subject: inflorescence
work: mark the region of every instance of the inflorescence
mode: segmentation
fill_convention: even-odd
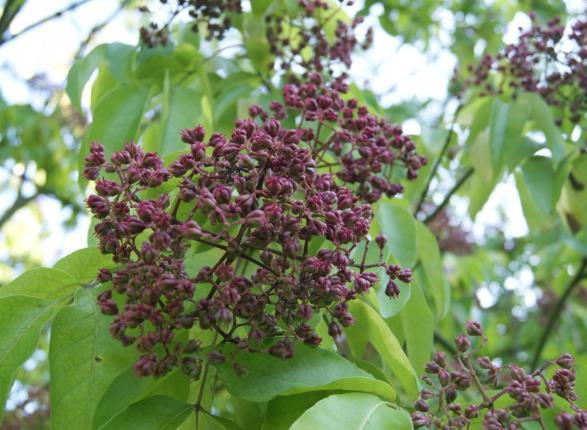
[[[230,137],[215,132],[208,137],[202,126],[182,130],[181,137],[190,149],[166,167],[155,153],[146,153],[132,142],[106,160],[103,146],[93,143],[85,164],[84,177],[96,181],[96,193],[86,201],[97,222],[95,230],[101,252],[113,255],[117,270],[101,269],[97,279],[108,287],[97,299],[104,314],[115,315],[109,331],[125,345],[135,345],[142,355],[134,367],[140,375],[162,375],[179,365],[192,377],[199,377],[202,355],[200,339],[181,339],[178,330],[196,327],[216,333],[223,343],[232,343],[247,351],[263,351],[282,358],[292,357],[295,339],[314,346],[322,341],[314,329],[313,316],[325,318],[330,336],[339,337],[343,327],[354,323],[346,303],[371,289],[379,280],[374,270],[384,267],[390,278],[385,292],[392,298],[400,292],[393,279],[410,282],[412,271],[382,261],[387,238],[381,236],[375,241],[381,250],[379,262],[370,265],[354,253],[360,243],[367,240],[373,214],[371,205],[384,195],[395,196],[403,188],[389,179],[391,166],[400,166],[412,180],[425,160],[416,154],[414,144],[399,128],[371,115],[353,99],[342,100],[347,88],[343,76],[325,85],[318,74],[312,74],[308,83],[284,87],[285,104],[272,102],[269,113],[258,106],[251,107],[251,119],[239,120]],[[219,249],[216,263],[190,271],[197,263],[189,251],[203,246]],[[207,359],[216,362],[228,359],[217,349],[207,354]],[[286,119],[295,119],[297,127],[285,127]]]
[[[474,321],[469,321],[466,326],[466,334],[459,335],[455,340],[456,352],[454,359],[449,359],[444,352],[436,352],[432,360],[426,365],[426,375],[422,379],[429,386],[421,391],[420,398],[415,405],[416,412],[411,415],[415,428],[442,429],[459,429],[468,428],[473,422],[482,424],[484,430],[509,430],[522,429],[524,423],[533,422],[546,429],[545,410],[553,408],[557,397],[567,404],[569,412],[559,413],[555,419],[556,426],[562,430],[581,429],[587,428],[587,411],[581,409],[576,403],[574,358],[569,354],[564,354],[556,360],[548,363],[533,372],[526,372],[518,365],[500,366],[488,357],[478,355],[479,350],[483,348],[487,341],[480,324]],[[480,339],[479,346],[471,346],[474,339]],[[477,396],[471,394],[470,390],[477,390]],[[480,396],[478,401],[469,401]],[[459,401],[464,401],[466,406]]]
[[[555,107],[558,112],[557,123],[562,125],[562,118],[568,118],[573,125],[581,122],[587,109],[587,20],[579,20],[572,24],[567,33],[559,18],[550,21],[545,27],[538,25],[533,16],[534,24],[528,31],[522,33],[517,42],[509,45],[497,56],[486,55],[478,65],[468,67],[472,76],[464,81],[464,86],[480,88],[482,95],[517,94],[521,92],[532,92],[540,94],[550,106]]]

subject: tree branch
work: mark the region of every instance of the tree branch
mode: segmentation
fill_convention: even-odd
[[[26,197],[22,195],[21,189],[19,189],[15,200],[13,203],[0,218],[0,228],[1,230],[5,223],[19,210],[24,207],[30,202],[36,198],[40,194],[37,190],[33,195]]]
[[[583,258],[580,266],[575,276],[570,281],[563,293],[557,302],[551,314],[540,339],[531,363],[531,368],[534,369],[538,366],[544,348],[566,303],[571,294],[581,281],[586,275],[587,263],[587,258]]]
[[[438,156],[433,166],[429,175],[424,189],[421,195],[413,215],[417,215],[420,211],[429,191],[430,186],[432,181],[435,176],[447,150],[450,145],[451,139],[458,115],[463,105],[459,105],[456,110],[441,151]]]
[[[474,168],[469,168],[465,173],[447,194],[441,203],[436,208],[433,212],[424,219],[424,224],[428,224],[435,219],[438,214],[446,207],[452,197],[468,179],[474,172]]]
[[[79,0],[66,7],[27,26],[19,32],[9,36],[5,38],[0,38],[0,46],[15,39],[24,34],[52,20],[60,17],[66,13],[70,12],[87,3],[94,0]]]

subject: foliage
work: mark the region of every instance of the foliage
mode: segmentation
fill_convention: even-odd
[[[563,2],[367,1],[353,8],[350,1],[281,0],[244,2],[160,1],[167,18],[140,29],[137,46],[118,43],[99,44],[72,64],[63,95],[52,90],[44,108],[0,102],[0,158],[8,171],[23,165],[13,204],[0,218],[5,236],[14,214],[42,195],[52,196],[78,213],[84,199],[92,219],[87,246],[47,267],[30,269],[0,288],[0,397],[5,404],[15,381],[30,390],[29,400],[5,412],[4,429],[26,426],[84,429],[241,429],[584,428],[587,397],[587,321],[584,280],[587,276],[587,188],[585,20],[567,17]],[[353,82],[352,59],[370,46],[378,32],[391,34],[427,53],[442,47],[460,58],[445,101],[428,100],[384,106],[377,94]],[[507,214],[473,238],[488,200],[502,192],[504,182],[520,201],[528,232],[513,238],[507,232]],[[500,34],[518,11],[531,12],[533,26],[504,48]],[[0,19],[0,46],[18,36],[7,31],[24,3],[7,1]],[[25,372],[22,366],[36,350],[48,352],[42,376]],[[421,133],[408,137],[397,124],[409,118],[421,122]],[[455,17],[453,36],[444,38],[442,16]],[[155,21],[157,1],[139,8],[145,18]],[[442,115],[432,119],[425,106],[436,106]],[[477,356],[481,348],[492,359]]]

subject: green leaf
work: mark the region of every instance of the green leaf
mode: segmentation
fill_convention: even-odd
[[[62,270],[54,268],[35,268],[23,273],[23,274],[11,282],[1,287],[0,288],[0,298],[12,296],[23,296],[48,300],[58,300],[72,294],[75,291],[82,285],[66,272]]]
[[[126,430],[130,429],[151,430],[176,430],[191,412],[194,407],[178,400],[163,396],[156,396],[138,402],[131,405],[114,417],[108,422],[99,428],[99,430]]]
[[[239,352],[234,359],[247,371],[244,376],[237,375],[230,363],[216,365],[220,378],[230,393],[235,396],[247,400],[261,402],[267,401],[281,394],[296,393],[311,391],[336,389],[336,381],[357,377],[375,379],[370,375],[343,358],[335,352],[301,345],[296,345],[293,358],[286,360],[279,359],[266,354]]]
[[[450,292],[446,290],[445,286],[446,282],[439,246],[435,237],[423,223],[417,221],[416,226],[416,233],[419,259],[421,263],[426,280],[422,285],[426,287],[434,299],[438,319],[442,319],[448,312],[450,307]]]
[[[327,396],[328,393],[322,392],[310,392],[308,393],[286,396],[279,396],[275,398],[268,403],[262,430],[289,430],[292,424],[308,409],[321,399]]]
[[[410,430],[413,428],[410,416],[405,410],[396,407],[372,395],[360,393],[349,393],[331,396],[318,402],[304,413],[292,426],[290,430],[305,430],[310,429],[331,430],[353,430],[376,429]]]
[[[54,307],[51,302],[32,297],[12,296],[0,299],[0,422],[1,422],[5,404],[17,370],[29,357],[34,351],[38,342],[39,334],[53,313]]]
[[[101,268],[110,268],[115,266],[110,255],[105,255],[100,252],[98,248],[94,247],[90,247],[75,251],[59,260],[53,267],[66,272],[77,282],[81,284],[88,284],[96,278],[97,271]]]
[[[375,211],[377,222],[381,230],[389,239],[388,246],[393,256],[399,260],[400,264],[406,267],[411,267],[415,262],[417,254],[416,243],[416,231],[414,221],[414,217],[406,210],[396,205],[390,200],[381,200]]]
[[[551,150],[553,159],[556,165],[564,159],[565,155],[565,144],[559,128],[555,124],[550,108],[541,96],[535,93],[525,93],[520,96],[520,99],[528,102],[530,106],[531,110],[530,114],[536,128],[542,131],[545,135],[547,146]]]
[[[418,282],[412,282],[411,286],[412,292],[410,299],[399,315],[403,329],[407,350],[407,354],[414,368],[420,375],[429,360],[432,352],[433,345],[434,319],[420,286]]]
[[[501,172],[504,161],[504,155],[512,148],[519,144],[522,138],[522,130],[528,118],[528,109],[527,104],[519,101],[512,103],[507,103],[503,102],[499,99],[495,99],[492,106],[489,123],[489,140],[492,164],[494,172]]]
[[[138,128],[142,118],[149,91],[145,88],[128,85],[122,85],[104,96],[93,113],[93,120],[87,131],[81,146],[79,158],[79,171],[83,172],[83,164],[91,142],[96,141],[102,143],[109,154],[122,148],[125,143],[136,138]],[[86,183],[80,173],[80,183]]]
[[[192,89],[179,87],[170,89],[164,105],[163,111],[162,128],[159,142],[153,142],[159,146],[149,145],[148,150],[152,151],[156,151],[163,155],[179,150],[188,150],[187,145],[181,141],[180,136],[181,129],[186,128],[192,128],[203,121],[202,114],[202,106],[201,102],[202,94]]]
[[[109,324],[112,318],[102,315],[97,306],[93,290],[80,290],[76,295],[74,303],[63,308],[57,315],[52,326],[49,355],[51,385],[50,390],[52,428],[60,428],[91,429],[96,408],[100,399],[115,378],[135,361],[136,354],[134,349],[124,348],[119,342],[112,338],[109,332]]]
[[[146,378],[137,376],[133,367],[130,367],[117,376],[104,393],[98,403],[93,421],[93,428],[98,428],[103,425],[114,416],[130,405],[142,399],[158,395],[162,395],[172,397],[182,401],[186,399],[188,394],[190,379],[178,368],[162,377],[156,378]]]
[[[70,99],[72,105],[80,111],[82,110],[81,105],[81,99],[84,88],[94,71],[98,68],[104,57],[105,45],[99,45],[93,49],[90,53],[83,58],[75,62],[68,73],[66,86],[65,90]]]
[[[536,156],[527,160],[522,167],[522,176],[525,183],[537,206],[541,211],[543,216],[550,216],[554,211],[554,207],[558,197],[555,189],[556,183],[554,179],[555,173],[550,159],[542,156]],[[558,191],[560,194],[560,187]]]
[[[396,337],[379,314],[366,303],[356,300],[349,303],[349,310],[355,319],[357,323],[345,329],[353,355],[357,356],[353,350],[352,338],[366,338],[377,351],[385,364],[389,367],[394,375],[398,379],[410,400],[415,400],[419,391],[419,383],[415,372],[409,360]]]
[[[93,72],[104,62],[110,73],[117,81],[124,82],[131,81],[132,65],[136,51],[134,46],[127,45],[120,43],[98,45],[88,55],[74,63],[67,76],[66,91],[74,107],[81,111],[81,98],[84,89]]]

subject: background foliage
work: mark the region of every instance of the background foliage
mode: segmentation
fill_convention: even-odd
[[[370,235],[387,234],[391,261],[413,269],[415,277],[409,286],[402,284],[397,300],[385,296],[386,274],[365,299],[350,305],[357,324],[346,329],[343,342],[336,344],[326,337],[320,349],[297,345],[294,358],[284,361],[268,356],[242,353],[238,360],[248,372],[240,377],[228,363],[211,367],[206,386],[176,371],[158,379],[136,377],[132,369],[137,354],[109,337],[110,317],[101,314],[95,300],[100,291],[94,281],[97,269],[114,265],[108,256],[100,255],[90,228],[86,246],[60,259],[47,257],[43,233],[84,225],[88,184],[79,172],[92,141],[100,141],[110,154],[131,139],[168,160],[184,149],[178,130],[201,123],[209,130],[231,133],[235,119],[246,117],[250,106],[281,98],[284,76],[269,66],[272,54],[265,36],[265,15],[276,11],[296,15],[295,1],[252,1],[220,42],[191,31],[188,17],[178,13],[169,23],[169,44],[150,48],[138,38],[138,27],[152,19],[164,22],[170,17],[157,2],[120,2],[105,21],[88,26],[67,72],[54,81],[40,75],[10,79],[26,80],[28,103],[14,103],[8,98],[0,98],[0,179],[6,203],[1,213],[0,362],[0,403],[5,404],[3,428],[148,429],[192,429],[195,424],[193,403],[204,407],[196,424],[205,429],[412,428],[410,417],[432,349],[454,353],[453,341],[468,319],[480,320],[489,340],[483,352],[499,363],[515,363],[529,370],[568,351],[576,357],[578,405],[587,408],[587,291],[584,283],[587,267],[587,154],[584,110],[580,121],[557,122],[559,111],[534,92],[488,94],[481,87],[461,87],[486,54],[496,55],[506,44],[504,33],[519,35],[512,21],[529,25],[528,13],[533,11],[539,24],[558,16],[569,24],[585,16],[584,6],[556,0],[518,1],[365,1],[339,11],[341,20],[358,13],[375,29],[375,47],[370,51],[356,53],[358,66],[351,70],[351,95],[379,115],[410,130],[418,151],[429,159],[416,181],[407,183],[402,197],[378,201]],[[456,68],[441,97],[413,97],[397,82],[361,73],[361,65],[377,59],[393,65],[403,50],[413,49],[433,67],[440,58],[450,58]],[[5,0],[0,19],[0,52],[31,32],[43,33],[43,27],[92,1],[75,1],[38,23],[13,29],[19,15],[35,1]],[[113,16],[126,16],[134,43],[95,43]],[[47,213],[47,200],[59,203],[51,209],[62,225],[57,225]],[[194,255],[195,265],[205,265],[210,252]],[[32,230],[34,242],[22,244],[23,230]],[[384,46],[390,39],[399,47],[394,53]],[[156,14],[138,12],[138,6],[149,6]],[[511,216],[521,204],[522,217]],[[6,74],[11,59],[2,58]]]

